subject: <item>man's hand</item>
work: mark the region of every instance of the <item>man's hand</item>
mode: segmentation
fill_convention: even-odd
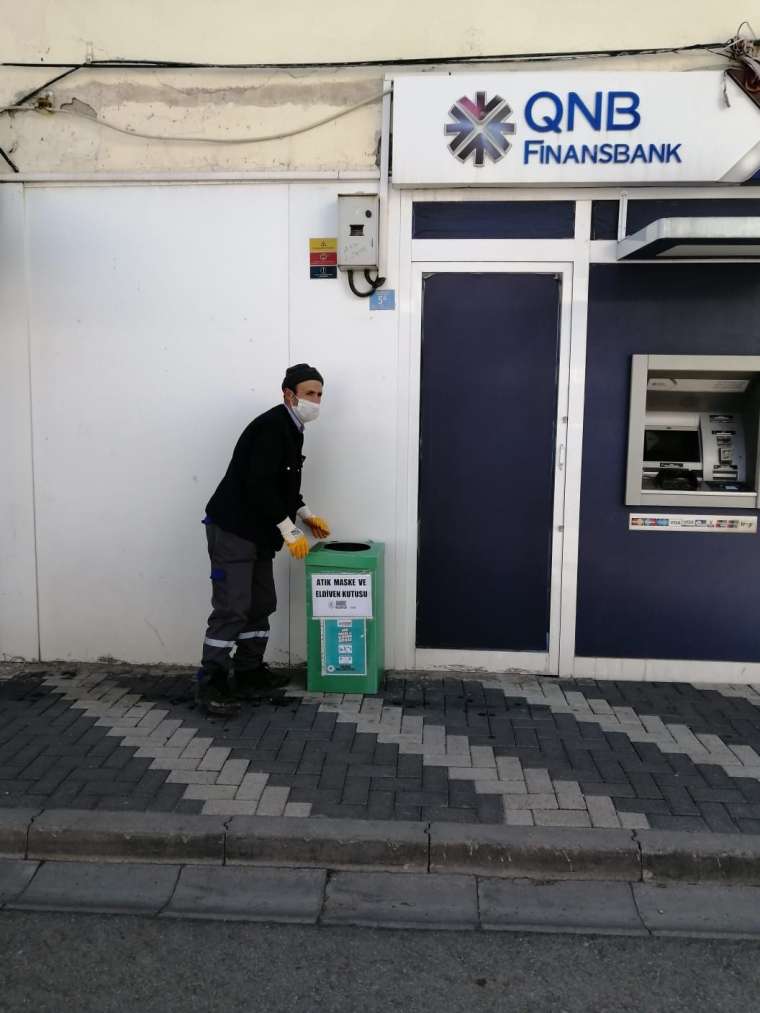
[[[304,519],[304,523],[310,528],[313,536],[317,539],[324,539],[330,536],[331,531],[326,521],[323,518],[313,515]]]
[[[294,559],[301,560],[305,558],[309,551],[309,546],[306,538],[303,532],[292,523],[288,517],[277,525],[282,535],[284,541],[290,554]]]

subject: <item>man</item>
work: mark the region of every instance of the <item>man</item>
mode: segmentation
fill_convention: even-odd
[[[300,519],[317,539],[330,536],[328,524],[309,510],[300,493],[304,425],[318,417],[323,390],[323,378],[315,367],[302,363],[289,367],[282,383],[283,403],[260,415],[247,426],[236,444],[228,470],[206,507],[205,523],[211,567],[212,604],[198,678],[198,700],[209,714],[231,716],[239,709],[239,701],[286,684],[289,677],[275,675],[263,661],[269,634],[269,617],[277,607],[273,571],[273,556],[285,544],[293,559],[302,560],[310,550],[305,536],[294,521]],[[231,688],[229,677],[233,666],[235,690]]]

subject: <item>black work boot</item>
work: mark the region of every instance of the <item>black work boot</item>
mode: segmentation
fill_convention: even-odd
[[[219,666],[207,666],[199,670],[197,680],[196,700],[199,706],[203,707],[209,716],[234,717],[239,711],[239,704],[230,689],[227,672]]]
[[[288,670],[276,673],[272,671],[266,663],[262,661],[259,665],[251,667],[234,667],[235,696],[239,700],[249,700],[254,699],[270,691],[284,687],[290,682],[290,674]]]

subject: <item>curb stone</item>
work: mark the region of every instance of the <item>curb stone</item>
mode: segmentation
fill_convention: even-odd
[[[604,830],[526,828],[505,826],[433,823],[431,829],[430,872],[469,873],[485,877],[560,880],[638,881],[641,877],[641,861],[639,849],[630,831]]]
[[[37,809],[0,809],[0,858],[25,858],[27,850],[29,829],[33,820],[43,810]]]
[[[692,883],[715,882],[727,884],[760,885],[760,835],[685,833],[663,831],[637,831],[635,837],[641,849],[642,877],[643,881],[676,881]]]
[[[420,822],[310,819],[290,819],[278,817],[234,817],[228,824],[226,839],[226,864],[249,864],[291,866],[303,865],[368,871],[387,870],[398,872],[427,872],[429,843],[426,824]]]
[[[464,824],[269,817],[218,817],[198,815],[70,810],[0,809],[0,858],[39,860],[278,866],[380,871],[464,874],[507,879],[710,883],[760,885],[760,835],[728,835],[667,831],[639,831],[510,827],[490,824]]]
[[[177,814],[82,811],[76,810],[49,810],[33,819],[29,828],[27,857],[39,860],[90,860],[113,861],[224,863],[225,821],[221,818]]]

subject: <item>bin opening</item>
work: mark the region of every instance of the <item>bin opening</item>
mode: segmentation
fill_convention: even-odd
[[[366,551],[370,549],[370,545],[367,543],[353,542],[329,542],[324,547],[332,551],[351,552],[355,552]]]

